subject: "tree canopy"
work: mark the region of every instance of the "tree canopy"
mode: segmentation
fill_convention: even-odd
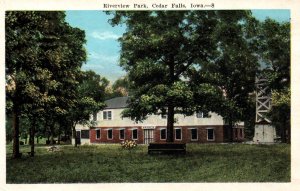
[[[14,158],[20,157],[19,150],[19,125],[21,114],[36,116],[41,113],[48,123],[52,129],[55,122],[63,115],[67,112],[68,108],[73,105],[73,99],[76,98],[76,87],[78,83],[77,79],[80,72],[80,68],[86,59],[86,53],[83,45],[85,42],[85,36],[84,31],[70,26],[65,21],[65,13],[55,11],[51,12],[39,11],[8,11],[5,18],[6,26],[6,89],[8,112],[12,111],[13,116],[14,142]]]
[[[219,23],[215,29],[213,36],[214,43],[217,45],[216,56],[208,63],[202,64],[202,69],[198,72],[194,72],[194,78],[192,82],[196,88],[195,99],[197,105],[206,105],[210,111],[214,111],[222,116],[231,129],[235,124],[237,122],[246,120],[252,116],[248,114],[251,112],[254,113],[253,109],[255,105],[255,100],[249,95],[255,91],[255,78],[258,67],[258,61],[255,50],[252,49],[251,42],[252,30],[250,30],[254,19],[249,12],[243,11],[221,11],[216,14],[219,16]],[[214,92],[209,94],[205,94],[207,86]],[[197,97],[201,97],[202,99],[197,99]]]
[[[91,115],[104,107],[103,100],[117,96],[130,96],[129,108],[123,112],[123,117],[130,117],[137,121],[141,121],[151,114],[167,114],[167,142],[173,142],[173,129],[175,121],[174,114],[192,115],[199,111],[207,112],[211,111],[223,116],[229,127],[233,127],[236,122],[243,121],[253,121],[255,102],[253,94],[255,90],[255,75],[260,73],[268,77],[269,85],[273,93],[273,107],[270,113],[270,117],[283,138],[290,125],[290,109],[290,23],[279,23],[270,19],[260,22],[253,18],[250,11],[122,11],[108,12],[115,16],[110,20],[111,25],[126,24],[127,30],[119,40],[121,45],[120,66],[127,71],[127,76],[119,79],[110,87],[108,80],[92,71],[81,71],[81,66],[88,60],[84,46],[86,42],[84,31],[70,26],[65,20],[65,13],[61,11],[7,11],[5,16],[6,60],[6,103],[7,115],[13,119],[8,121],[13,127],[13,154],[15,158],[20,157],[19,148],[19,135],[30,133],[31,141],[38,131],[45,133],[52,137],[56,134],[73,131],[75,137],[75,125],[79,123],[88,124]],[[34,143],[31,151],[34,153]],[[280,118],[284,114],[286,118]]]
[[[256,61],[248,47],[246,38],[247,34],[248,20],[252,19],[249,11],[182,11],[178,12],[168,11],[146,11],[141,12],[113,12],[114,17],[111,21],[112,25],[125,23],[128,29],[120,39],[121,47],[121,58],[120,65],[128,72],[128,76],[134,88],[128,110],[124,112],[124,116],[129,116],[136,120],[142,120],[149,114],[168,113],[167,124],[168,131],[167,141],[173,142],[174,113],[181,113],[190,116],[195,110],[206,109],[212,109],[211,104],[207,104],[208,100],[218,101],[226,95],[222,101],[227,100],[224,107],[226,111],[235,109],[241,106],[244,99],[240,100],[243,96],[248,94],[254,87],[247,88],[247,83],[255,78]],[[209,68],[208,73],[215,74],[214,85],[201,73]],[[220,114],[226,114],[227,112],[213,108]],[[243,79],[243,84],[234,83]],[[241,116],[236,116],[235,121],[240,120]]]
[[[80,76],[78,85],[76,89],[76,97],[73,101],[72,107],[68,107],[68,112],[63,116],[67,125],[72,127],[73,137],[75,140],[75,127],[77,124],[92,125],[91,120],[91,115],[95,113],[104,108],[105,104],[104,103],[105,94],[105,90],[108,84],[107,78],[101,78],[101,76],[92,71],[82,71]],[[74,145],[77,146],[76,140]]]
[[[290,98],[291,94],[290,81],[290,23],[288,22],[281,23],[274,21],[276,20],[268,19],[260,24],[259,33],[260,40],[259,47],[259,55],[264,65],[260,72],[262,75],[266,76],[268,81],[268,85],[272,92],[272,106],[271,110],[268,115],[270,118],[272,123],[276,128],[277,132],[281,137],[282,142],[290,142],[290,111]]]

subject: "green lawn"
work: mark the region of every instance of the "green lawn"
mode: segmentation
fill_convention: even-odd
[[[291,167],[290,166],[290,145],[283,144],[269,145],[224,144],[187,144],[187,154],[183,156],[161,155],[148,155],[146,146],[139,145],[135,150],[130,151],[121,149],[120,145],[112,145],[80,146],[78,149],[71,146],[61,146],[61,152],[48,152],[46,147],[37,147],[35,157],[24,156],[20,159],[11,159],[11,146],[7,146],[7,165],[6,164],[7,183],[79,183],[132,182],[290,182]],[[30,150],[28,146],[20,146],[23,153]]]

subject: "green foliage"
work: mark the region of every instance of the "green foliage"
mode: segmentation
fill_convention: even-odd
[[[94,113],[104,108],[105,104],[104,103],[105,94],[105,90],[108,84],[108,82],[105,78],[101,78],[101,76],[92,71],[83,71],[80,76],[79,83],[76,90],[76,98],[74,98],[72,107],[69,108],[68,112],[65,116],[69,123],[71,127],[75,127],[74,126],[79,123],[84,124],[90,124],[90,116]]]
[[[119,97],[130,96],[131,94],[131,83],[127,75],[116,80],[112,85],[113,86],[107,86],[106,90],[106,94],[105,98],[107,99],[116,98],[114,97]]]
[[[175,113],[191,114],[189,107],[193,105],[192,103],[193,93],[186,79],[188,79],[187,72],[190,68],[194,68],[202,62],[207,62],[212,56],[214,52],[214,45],[211,40],[211,33],[217,22],[215,12],[204,11],[199,12],[189,11],[172,12],[168,11],[153,11],[151,12],[113,12],[114,17],[111,21],[112,25],[125,23],[127,27],[127,31],[120,40],[122,49],[120,65],[128,72],[128,77],[132,84],[132,90],[130,108],[124,112],[124,116],[129,116],[138,121],[144,119],[147,115],[152,113],[167,112],[166,108],[175,109]]]
[[[265,22],[261,23],[259,32],[260,36],[260,42],[259,47],[260,53],[259,55],[266,65],[264,69],[260,72],[267,77],[269,86],[272,92],[272,106],[271,110],[268,115],[270,118],[277,131],[277,134],[281,136],[282,142],[290,142],[290,109],[290,98],[291,94],[290,87],[290,22],[279,23],[268,18]]]
[[[290,88],[285,88],[284,90],[280,91],[276,90],[272,92],[272,106],[275,107],[280,107],[285,106],[289,107],[291,106],[290,102],[291,96],[291,92]]]
[[[260,37],[259,50],[258,54],[263,61],[265,65],[263,69],[262,73],[268,76],[269,85],[272,90],[278,90],[286,88],[290,85],[290,23],[288,22],[281,23],[274,21],[276,20],[268,19],[266,21],[260,24],[259,33]]]
[[[187,154],[184,156],[162,155],[148,155],[146,146],[140,145],[135,148],[135,152],[123,152],[119,145],[105,145],[83,146],[76,148],[69,146],[64,146],[60,147],[61,152],[48,152],[46,147],[37,147],[36,154],[34,158],[26,156],[19,160],[13,160],[10,155],[11,147],[7,147],[6,170],[7,183],[84,183],[133,183],[142,182],[146,183],[183,182],[273,182],[291,182],[291,152],[290,145],[285,144],[265,145],[225,144],[187,144]],[[28,147],[25,146],[20,149],[24,153],[28,151]]]
[[[236,122],[247,119],[254,102],[248,95],[256,89],[254,84],[258,63],[254,50],[250,48],[254,42],[255,31],[250,27],[258,24],[249,11],[182,11],[178,12],[162,11],[153,11],[151,12],[113,12],[114,17],[111,21],[112,25],[126,23],[127,29],[120,41],[122,47],[120,64],[128,73],[128,77],[132,84],[132,93],[129,108],[122,113],[126,117],[130,117],[137,121],[145,119],[148,114],[168,113],[168,128],[175,113],[190,115],[195,111],[213,111],[223,116],[228,123],[232,125]]]
[[[120,92],[120,94],[124,96],[128,96],[130,92],[130,88],[131,84],[128,78],[128,76],[123,76],[125,77],[122,77],[116,80],[112,86],[112,89],[115,91]]]
[[[275,89],[272,93],[272,107],[268,115],[270,117],[272,124],[276,127],[277,133],[277,134],[281,136],[281,141],[290,143],[290,135],[291,131],[290,130],[291,126],[290,122],[291,108],[291,101],[290,103],[291,96],[291,92],[290,88],[286,88],[280,91],[276,90]]]
[[[12,112],[16,120],[14,128],[18,133],[19,128],[19,120],[21,116],[24,120],[28,120],[28,126],[34,127],[37,121],[44,123],[46,128],[49,128],[52,135],[58,126],[57,124],[73,104],[73,100],[76,96],[77,79],[80,73],[80,68],[86,59],[86,53],[83,45],[85,42],[85,32],[77,28],[73,28],[65,22],[65,12],[53,11],[49,12],[45,11],[7,11],[5,20],[6,24],[6,31],[5,35],[6,39],[6,93],[7,99],[12,105],[11,111],[9,106],[7,112]],[[18,134],[17,132],[13,142],[17,144]]]
[[[209,109],[216,112],[222,116],[227,122],[230,125],[243,120],[249,119],[248,114],[255,104],[255,102],[250,98],[249,94],[255,90],[255,78],[258,66],[258,62],[254,51],[250,45],[251,39],[249,39],[250,33],[248,25],[250,25],[253,18],[249,12],[245,11],[220,11],[218,13],[221,19],[213,35],[213,39],[216,44],[218,44],[217,55],[210,63],[204,65],[202,70],[198,73],[195,73],[197,78],[205,82],[208,82],[211,86],[215,86],[215,90],[219,88],[219,92],[213,93],[212,97],[206,96],[210,99],[212,99],[216,104],[206,104],[211,107]],[[202,84],[200,80],[194,85]]]

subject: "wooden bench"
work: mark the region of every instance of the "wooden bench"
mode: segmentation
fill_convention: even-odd
[[[186,144],[184,143],[150,143],[148,147],[148,154],[158,153],[159,154],[186,154]]]

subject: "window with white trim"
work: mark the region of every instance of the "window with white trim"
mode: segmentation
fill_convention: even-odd
[[[167,131],[165,127],[164,129],[160,129],[160,140],[166,140],[167,135]]]
[[[113,129],[108,129],[107,132],[107,139],[113,139]]]
[[[197,112],[196,115],[197,118],[203,118],[203,112]]]
[[[209,112],[197,112],[196,115],[197,118],[210,118],[211,116],[210,117]]]
[[[182,138],[182,129],[180,128],[175,128],[175,140],[181,140]]]
[[[210,128],[208,128],[207,131],[207,140],[210,141],[214,141],[215,140],[215,136],[214,129]]]
[[[120,140],[124,140],[125,138],[125,129],[120,129],[119,132],[119,138]]]
[[[132,138],[133,140],[137,140],[138,138],[138,129],[132,129]]]
[[[100,129],[96,129],[96,139],[100,139],[101,135],[101,130]]]
[[[112,111],[103,111],[103,120],[112,120]]]
[[[191,136],[191,140],[193,141],[198,140],[198,129],[196,128],[192,128],[191,130],[190,128]]]

